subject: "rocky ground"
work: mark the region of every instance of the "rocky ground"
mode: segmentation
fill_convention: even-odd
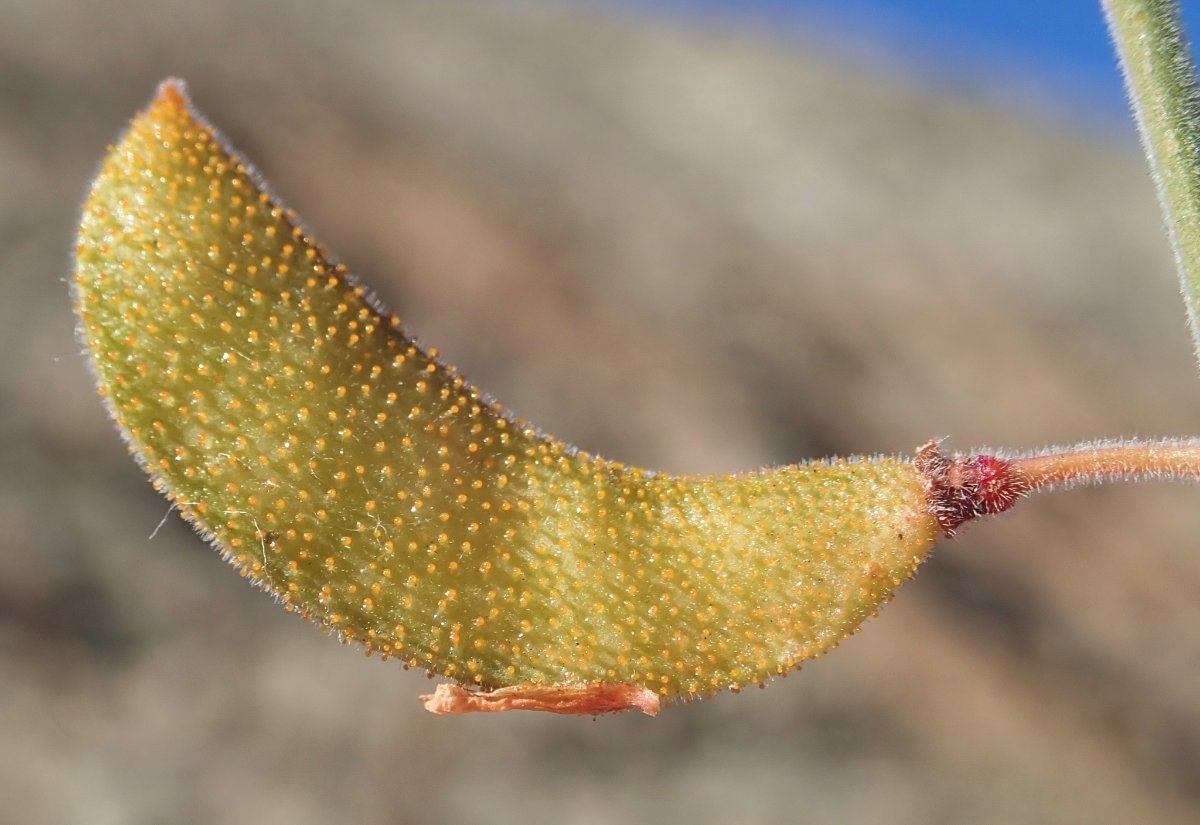
[[[1030,447],[1102,436],[1196,433],[1200,387],[1151,188],[1134,145],[1019,113],[936,93],[889,70],[756,34],[657,22],[560,3],[348,2],[324,4],[197,2],[93,4],[9,1],[0,28],[0,804],[0,822],[407,822],[1191,822],[1200,816],[1200,553],[1195,489],[1157,486],[1072,492],[1031,503],[944,546],[878,619],[833,655],[764,690],[672,709],[658,718],[434,718],[418,709],[425,678],[337,644],[251,590],[153,494],[103,414],[78,351],[66,288],[76,211],[102,149],[168,73],[188,78],[195,100],[260,167],[325,242],[476,383],[549,431],[608,457],[680,472],[729,471],[835,453],[911,451],[930,436],[952,435],[952,445]]]

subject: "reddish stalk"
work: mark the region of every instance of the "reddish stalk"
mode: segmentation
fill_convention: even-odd
[[[1086,444],[1064,449],[1055,448],[1024,456],[1006,457],[991,454],[945,455],[938,450],[938,442],[931,441],[918,450],[914,465],[925,478],[928,503],[944,533],[951,537],[962,523],[981,516],[1000,513],[1033,492],[1058,488],[1114,482],[1127,483],[1156,480],[1179,480],[1200,481],[1200,439],[1110,442]]]

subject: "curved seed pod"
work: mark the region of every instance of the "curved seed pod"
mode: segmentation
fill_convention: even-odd
[[[254,171],[190,108],[179,83],[170,80],[107,156],[83,210],[73,288],[81,329],[108,406],[155,485],[245,575],[299,613],[368,649],[473,686],[537,697],[537,691],[629,685],[672,701],[762,682],[833,646],[867,619],[919,565],[941,532],[920,471],[908,460],[885,458],[817,462],[734,476],[697,478],[653,474],[590,456],[514,420],[401,331],[262,186]],[[612,708],[579,703],[574,711]]]

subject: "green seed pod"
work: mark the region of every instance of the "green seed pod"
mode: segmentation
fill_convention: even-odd
[[[83,211],[73,289],[82,332],[108,406],[155,485],[243,573],[290,608],[376,653],[489,690],[630,684],[672,701],[763,682],[824,651],[858,628],[921,563],[941,531],[927,503],[926,480],[910,461],[893,458],[834,460],[711,479],[653,474],[590,456],[515,420],[404,334],[263,186],[257,176],[190,107],[178,83],[168,81],[105,159]]]

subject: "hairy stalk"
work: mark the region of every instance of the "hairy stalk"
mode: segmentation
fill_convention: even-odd
[[[1197,358],[1200,359],[1200,179],[1200,93],[1177,3],[1172,0],[1102,0],[1108,26],[1119,56],[1127,90],[1143,144],[1155,180],[1182,287]]]
[[[951,537],[960,525],[977,517],[1004,512],[1031,493],[1065,487],[1113,482],[1134,482],[1158,480],[1181,480],[1200,481],[1200,439],[1167,439],[1156,441],[1120,441],[1087,443],[1067,448],[1054,448],[1027,455],[1011,457],[983,453],[947,456],[939,451],[937,442],[929,442],[918,451],[914,464],[925,479],[929,505],[944,533]]]
[[[1114,481],[1179,480],[1200,480],[1200,441],[1192,439],[1149,442],[1128,442],[1084,444],[1069,449],[1025,456],[1010,461],[1013,471],[1028,483],[1030,492],[1068,486],[1095,484]]]

